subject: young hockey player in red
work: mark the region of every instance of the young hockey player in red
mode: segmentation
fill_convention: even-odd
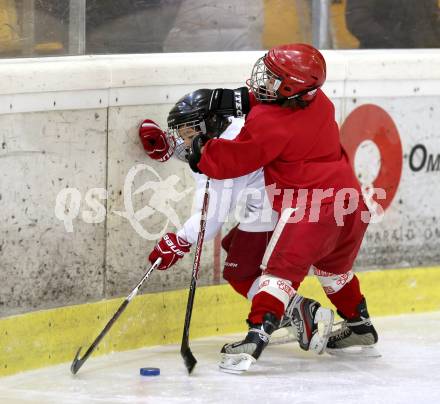
[[[222,246],[227,253],[223,276],[238,293],[251,300],[258,289],[261,272],[260,264],[278,218],[277,214],[272,209],[265,190],[263,170],[259,169],[246,175],[227,180],[210,180],[210,202],[207,217],[205,240],[212,240],[238,205],[242,205],[242,213],[238,219],[240,223],[229,232],[222,240]],[[200,89],[182,97],[171,110],[168,116],[168,132],[163,132],[156,123],[146,119],[141,125],[139,131],[140,138],[145,150],[150,158],[161,162],[166,161],[173,155],[186,163],[190,150],[191,141],[198,133],[223,139],[234,139],[240,131],[244,121],[223,116],[209,116],[207,112],[214,90]],[[301,315],[301,323],[295,322],[296,329],[306,330],[299,335],[300,346],[306,350],[310,348],[318,353],[322,353],[326,344],[333,320],[332,310],[320,307],[318,302],[297,295],[286,309],[280,327],[292,326],[292,313],[295,307]],[[160,257],[163,261],[158,269],[168,269],[187,253],[198,237],[203,192],[207,179],[205,175],[193,173],[197,186],[195,201],[196,211],[176,233],[168,233],[156,244],[148,259],[153,262]],[[323,330],[318,331],[318,322],[323,322]]]
[[[340,329],[331,334],[326,351],[339,351],[356,346],[371,352],[378,338],[369,318],[365,300],[361,292],[358,279],[351,271],[367,226],[361,219],[361,212],[369,212],[361,196],[360,187],[339,140],[339,130],[335,121],[333,104],[320,89],[326,78],[326,65],[322,54],[310,45],[292,44],[273,48],[255,63],[249,83],[253,98],[249,112],[238,110],[238,114],[247,113],[245,125],[235,140],[213,139],[199,136],[194,139],[189,160],[193,169],[215,179],[236,178],[263,167],[266,187],[273,196],[273,208],[280,213],[280,219],[262,261],[263,274],[260,279],[259,289],[252,301],[252,306],[248,319],[251,327],[244,341],[226,345],[222,348],[224,368],[244,370],[259,357],[302,281],[312,266],[323,284],[329,298],[345,321]],[[230,96],[231,90],[216,89],[209,110],[219,113],[228,102],[233,108],[241,109],[243,102],[237,102],[236,91]]]

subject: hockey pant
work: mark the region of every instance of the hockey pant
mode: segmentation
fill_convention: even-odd
[[[261,322],[263,315],[269,311],[281,318],[291,297],[299,287],[301,281],[296,280],[292,277],[288,278],[267,271],[262,277],[261,262],[267,266],[268,256],[267,251],[273,250],[273,245],[267,248],[273,232],[245,232],[235,227],[222,239],[222,246],[227,253],[223,276],[237,292],[252,301],[252,308],[248,319],[255,324]],[[354,251],[350,251],[349,257],[344,257],[346,265],[350,264],[349,269],[341,273],[327,272],[318,267],[314,267],[314,273],[318,278],[328,298],[338,310],[348,318],[356,317],[356,308],[362,298],[358,279],[351,270],[352,262],[357,254],[366,226],[361,232],[357,231],[355,237],[352,232],[345,238],[349,240],[355,238]],[[342,257],[347,250],[347,246],[343,246],[340,250],[333,252],[339,263],[344,261]],[[303,279],[309,268],[301,278]],[[282,231],[286,227],[284,223]],[[326,262],[332,262],[329,258]],[[304,244],[303,239],[299,242]]]

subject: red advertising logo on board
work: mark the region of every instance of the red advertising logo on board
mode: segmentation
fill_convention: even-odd
[[[396,126],[390,115],[383,109],[377,105],[369,104],[365,104],[352,111],[345,120],[341,128],[341,142],[348,155],[351,164],[354,170],[354,161],[357,150],[361,143],[367,140],[374,142],[380,153],[380,169],[378,174],[372,185],[376,189],[382,188],[386,191],[386,199],[379,199],[373,196],[373,200],[377,203],[385,210],[389,207],[397,191],[399,185],[402,172],[403,160],[403,152],[400,137]]]

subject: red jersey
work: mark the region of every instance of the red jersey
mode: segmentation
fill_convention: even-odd
[[[334,118],[335,111],[333,104],[322,91],[318,90],[315,98],[307,108],[301,109],[286,108],[276,104],[258,104],[253,107],[247,116],[245,124],[239,134],[234,140],[216,139],[209,140],[204,148],[201,160],[198,165],[199,169],[208,176],[217,179],[235,178],[252,172],[264,166],[266,188],[272,186],[279,190],[273,194],[269,188],[268,192],[273,195],[273,208],[280,212],[283,208],[303,205],[310,206],[313,189],[327,190],[333,188],[333,195],[322,200],[323,204],[333,202],[336,193],[343,188],[355,189],[360,194],[359,184],[340,142],[338,126]],[[304,190],[301,195],[308,191],[307,200],[298,196],[298,190]],[[286,198],[283,203],[283,198],[286,193]]]

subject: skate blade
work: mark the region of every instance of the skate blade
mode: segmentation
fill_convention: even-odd
[[[334,349],[328,348],[325,351],[331,355],[341,357],[353,357],[351,358],[360,357],[366,358],[369,357],[374,358],[378,358],[382,356],[375,346],[355,346],[351,347],[338,349]]]
[[[293,326],[288,326],[286,327],[280,328],[275,331],[274,332],[271,336],[270,340],[269,345],[278,345],[287,343],[297,341],[296,331],[294,330]]]
[[[257,360],[250,355],[245,353],[237,354],[229,354],[223,353],[219,366],[220,370],[227,373],[240,374],[245,372],[249,369],[252,364]]]
[[[333,310],[321,307],[320,307],[315,314],[314,323],[317,324],[322,323],[322,328],[320,331],[318,327],[318,329],[311,339],[309,349],[315,352],[320,355],[324,352],[330,335],[333,327],[334,315]]]

